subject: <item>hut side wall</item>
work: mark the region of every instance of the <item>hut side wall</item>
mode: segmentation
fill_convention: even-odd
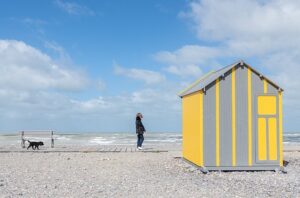
[[[197,92],[183,97],[182,102],[182,106],[183,112],[182,116],[183,146],[183,157],[193,163],[199,166],[203,166],[203,122],[202,118],[203,114],[203,109],[202,105],[203,97],[203,92]]]

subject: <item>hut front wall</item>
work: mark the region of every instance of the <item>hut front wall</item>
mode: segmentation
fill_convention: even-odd
[[[282,138],[280,135],[280,130],[276,131],[277,145],[278,161],[261,161],[257,160],[258,151],[257,140],[258,142],[257,131],[257,95],[276,95],[279,101],[278,91],[274,86],[259,77],[259,76],[246,66],[239,65],[233,70],[226,73],[223,77],[207,86],[203,95],[203,154],[204,166],[210,169],[271,169],[278,166],[281,158],[279,154],[282,153]],[[282,127],[278,113],[276,117],[278,121],[278,129]],[[276,108],[280,109],[280,99]],[[266,143],[267,149],[271,148],[267,141]]]
[[[204,166],[211,170],[270,170],[282,166],[282,94],[271,84],[262,78],[256,73],[246,66],[238,65],[217,80],[206,86],[204,92],[200,91],[183,97],[183,157],[189,161],[199,166]],[[259,138],[258,125],[257,100],[258,96],[267,96],[269,95],[276,97],[276,110],[277,114],[270,119],[273,123],[275,118],[277,126],[267,128],[265,134],[265,139],[262,147],[266,150],[267,156],[266,160],[259,160],[258,156],[261,151],[258,145]],[[276,153],[275,160],[269,160],[274,157],[274,152]],[[272,130],[277,132],[270,136]],[[267,122],[270,117],[265,117]],[[272,138],[273,144],[269,143]]]
[[[182,102],[182,108],[183,112],[182,117],[183,120],[182,125],[183,129],[183,157],[193,163],[199,166],[203,166],[203,119],[203,92],[197,92],[183,97]]]

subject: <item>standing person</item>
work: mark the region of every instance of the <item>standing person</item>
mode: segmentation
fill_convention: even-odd
[[[138,150],[142,150],[143,148],[142,149],[142,144],[144,140],[144,136],[143,135],[145,131],[146,133],[146,131],[143,125],[142,121],[143,115],[141,113],[137,113],[136,118],[136,126],[137,142],[137,146]]]

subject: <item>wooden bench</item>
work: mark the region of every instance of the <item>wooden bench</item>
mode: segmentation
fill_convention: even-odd
[[[47,138],[48,136],[51,141],[51,148],[54,148],[54,136],[53,138],[54,131],[41,130],[39,131],[22,131],[20,132],[21,138],[21,147],[24,148],[25,148],[25,143],[28,139],[28,137],[41,137],[41,136],[45,137],[46,136]]]

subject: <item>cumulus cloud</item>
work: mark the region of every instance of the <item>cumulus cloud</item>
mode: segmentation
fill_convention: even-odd
[[[51,50],[56,54],[59,59],[59,61],[65,63],[69,64],[73,61],[71,61],[71,57],[69,55],[63,47],[57,43],[53,41],[52,42],[48,41],[46,41],[44,45],[46,48]]]
[[[257,57],[262,63],[266,64],[271,74],[286,74],[290,73],[292,76],[294,72],[300,72],[298,68],[300,49],[300,26],[296,24],[300,23],[300,1],[284,1],[280,0],[262,1],[241,1],[237,0],[231,1],[227,0],[223,1],[212,1],[205,0],[201,1],[194,1],[190,3],[190,10],[182,15],[192,20],[198,37],[201,40],[205,39],[222,43],[227,56],[233,55],[237,55],[245,57]],[[214,48],[218,49],[218,46]]]
[[[296,91],[300,85],[299,77],[300,73],[299,67],[300,57],[300,25],[300,1],[287,1],[277,0],[263,1],[257,0],[253,1],[241,0],[203,0],[199,1],[193,1],[189,3],[189,10],[180,13],[180,16],[192,23],[192,27],[200,41],[209,41],[216,44],[209,47],[223,52],[222,54],[218,54],[213,58],[217,61],[228,59],[236,60],[241,58],[247,60],[249,59],[254,60],[259,67],[258,70],[262,70],[275,81],[285,89],[284,107],[286,108],[285,121],[287,127],[289,124],[288,130],[295,128],[295,124],[300,117],[298,113],[300,108],[300,94]]]
[[[194,45],[186,45],[175,51],[174,52],[164,51],[159,52],[154,55],[154,57],[156,60],[170,64],[200,64],[206,62],[208,58],[209,59],[214,58],[217,54],[218,56],[219,52],[218,49],[216,49],[204,46]]]
[[[106,87],[106,83],[102,80],[100,79],[96,81],[96,88],[100,91],[104,90]]]
[[[95,15],[95,12],[86,6],[78,4],[74,2],[68,2],[60,0],[56,0],[55,3],[59,8],[71,15],[88,15],[92,16]]]
[[[1,125],[1,130],[38,129],[59,126],[64,126],[63,120],[74,115],[76,111],[73,109],[80,108],[80,105],[76,105],[72,103],[68,93],[72,93],[84,90],[89,82],[86,76],[72,67],[65,67],[57,63],[53,58],[37,49],[21,41],[11,40],[0,40],[0,70],[1,74],[0,83],[0,116],[0,122],[5,124]]]
[[[75,100],[71,100],[71,102],[74,106],[77,112],[78,111],[82,113],[89,113],[98,112],[104,109],[109,109],[113,105],[109,100],[105,100],[104,98],[100,96],[100,97],[92,99],[91,99],[84,101]]]
[[[28,90],[35,90],[51,89],[68,90],[70,91],[79,90],[86,86],[88,81],[84,75],[80,72],[74,70],[68,69],[59,65],[50,57],[39,50],[21,41],[11,40],[0,40],[0,69],[2,76],[0,79],[0,88],[4,89],[11,88],[9,89]]]
[[[165,71],[167,71],[173,74],[184,77],[193,76],[198,77],[202,75],[203,73],[199,66],[195,65],[171,65],[167,67],[166,66]]]
[[[219,49],[214,48],[210,47],[195,45],[185,45],[179,49],[172,52],[170,51],[160,51],[154,55],[154,59],[157,61],[168,65],[164,70],[177,75],[184,77],[193,76],[198,77],[202,75],[202,71],[201,66],[203,67],[211,63],[215,57],[221,54]]]
[[[122,67],[119,65],[115,63],[114,64],[114,72],[118,75],[127,76],[125,77],[131,78],[137,80],[143,81],[147,84],[154,84],[162,82],[165,80],[165,76],[158,72],[153,71],[149,70],[132,68],[129,69]]]
[[[221,1],[215,0],[211,1],[207,0],[202,1],[194,1],[190,3],[190,11],[183,14],[187,18],[191,19],[198,38],[201,40],[207,39],[215,41],[219,41],[227,45],[235,53],[250,55],[259,55],[282,49],[288,50],[289,47],[297,47],[300,42],[299,34],[300,32],[299,22],[300,14],[300,1],[289,1],[275,0],[265,1],[227,0]]]
[[[134,117],[137,112],[142,112],[146,118],[144,123],[148,131],[171,131],[169,130],[177,131],[180,127],[180,104],[181,106],[180,99],[176,94],[178,90],[178,86],[172,86],[168,87],[159,87],[136,90],[131,93],[124,93],[114,96],[99,96],[99,97],[86,100],[71,100],[71,102],[68,106],[69,116],[75,117],[76,123],[90,121],[88,128],[91,128],[102,131],[109,130],[118,130],[134,131]],[[161,121],[164,117],[164,126],[161,126]]]
[[[63,131],[83,131],[90,130],[95,131],[130,130],[134,130],[134,115],[138,112],[143,112],[147,118],[149,124],[147,130],[175,130],[179,128],[180,100],[176,95],[179,86],[173,86],[165,87],[167,83],[163,83],[159,86],[150,87],[139,90],[117,94],[112,96],[96,94],[96,96],[86,97],[85,93],[97,88],[101,90],[105,88],[105,82],[100,79],[92,81],[87,79],[82,73],[70,68],[66,68],[58,63],[50,56],[44,53],[40,50],[20,41],[10,40],[0,40],[0,69],[2,76],[0,80],[0,115],[1,129],[15,131],[28,129],[32,130],[47,129]],[[165,77],[158,72],[146,70],[124,68],[120,66],[114,69],[116,73],[138,80],[141,80],[148,84],[155,84],[164,81]],[[159,123],[153,124],[161,120],[157,118],[158,115],[169,118],[164,123],[164,127],[160,127]],[[86,87],[87,83],[94,83],[93,87]],[[57,49],[58,53],[63,49],[59,47]],[[79,91],[74,94],[74,90]],[[118,124],[115,124],[117,119]]]

